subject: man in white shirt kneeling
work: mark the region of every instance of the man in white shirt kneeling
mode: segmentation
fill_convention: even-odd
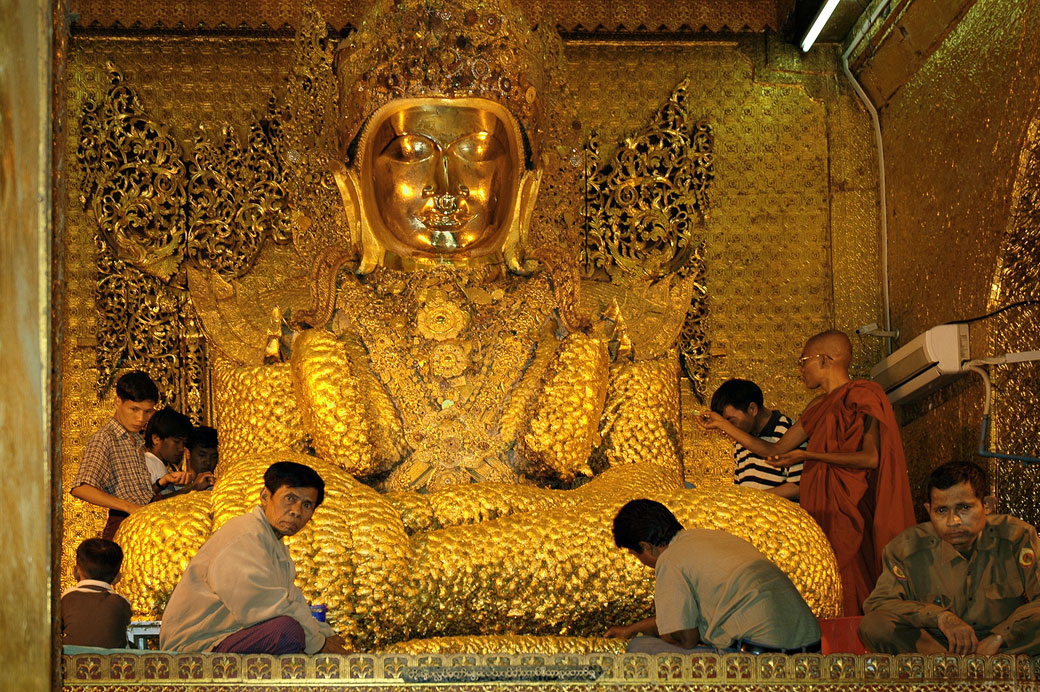
[[[295,566],[283,539],[302,530],[324,498],[324,481],[316,471],[306,465],[285,461],[273,464],[266,470],[259,504],[251,513],[231,519],[210,537],[189,564],[166,607],[160,630],[161,649],[186,652],[267,653],[277,655],[305,652],[345,653],[344,640],[328,625],[315,619],[300,589],[295,584]]]

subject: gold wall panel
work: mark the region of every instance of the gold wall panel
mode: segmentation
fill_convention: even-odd
[[[138,93],[139,98],[152,117],[168,125],[179,140],[188,142],[200,126],[214,135],[225,122],[234,125],[239,132],[247,132],[250,115],[265,109],[270,92],[284,80],[293,45],[287,41],[257,40],[218,41],[181,39],[141,40],[110,39],[106,40],[73,40],[68,67],[68,97],[65,113],[69,123],[78,123],[84,98],[102,94],[107,87],[107,62],[115,62]],[[112,414],[115,393],[109,390],[103,400],[97,400],[98,369],[95,357],[99,316],[95,305],[97,226],[77,197],[83,178],[76,164],[67,168],[65,267],[65,310],[63,366],[63,396],[61,405],[63,502],[65,530],[62,543],[61,572],[63,588],[71,585],[75,548],[83,538],[100,534],[106,512],[68,495],[83,449],[91,434]],[[66,161],[76,161],[76,127],[70,127],[66,140]]]
[[[604,146],[638,127],[668,95],[672,86],[688,76],[691,108],[714,128],[716,177],[709,192],[708,242],[706,256],[710,338],[713,352],[707,395],[729,377],[745,377],[760,382],[768,403],[796,416],[810,400],[794,364],[806,337],[835,325],[847,331],[867,322],[881,320],[879,273],[876,158],[867,116],[838,73],[835,54],[828,48],[807,56],[759,37],[740,41],[639,44],[585,40],[569,44],[568,55],[586,105],[581,117],[585,131],[597,131]],[[704,405],[688,395],[684,397],[687,477],[701,485],[731,482],[731,446],[719,438],[707,438],[693,425],[688,414]],[[879,343],[857,342],[855,369],[863,374],[880,355]]]
[[[1040,38],[1035,30],[1040,18],[1040,3],[1033,1],[978,0],[948,32],[931,55],[885,104],[881,113],[886,166],[893,327],[900,329],[902,342],[940,323],[979,316],[1016,300],[1037,297],[1036,178],[1034,174],[1036,137],[1028,134],[1029,123],[1036,119],[1040,90]],[[977,377],[971,374],[966,381],[904,411],[903,437],[916,488],[929,469],[951,459],[976,460],[983,393]],[[994,411],[996,434],[993,446],[1001,451],[1038,455],[1036,366],[1015,366],[998,375]],[[974,323],[971,327],[973,357],[1038,348],[1035,309],[1010,311],[1000,318]],[[1024,469],[1016,461],[993,464],[1002,507],[1036,524],[1040,519],[1036,493],[1037,469]],[[870,71],[884,69],[868,60],[863,69],[863,79],[878,81]],[[882,43],[877,52],[900,51],[897,30],[893,45]]]
[[[1010,353],[1040,349],[1036,326],[1040,323],[1040,310],[1035,303],[1040,297],[1040,112],[1036,112],[1027,132],[1011,197],[1013,206],[1006,233],[1004,248],[994,281],[993,307],[1021,301],[1034,301],[1033,305],[1007,312],[993,319],[990,329],[990,350],[995,353]],[[1040,406],[1040,363],[1033,362],[997,368],[992,374],[996,390],[993,407],[996,417],[989,445],[990,451],[1040,457],[1040,432],[1035,414]],[[1040,464],[1025,465],[1011,461],[995,461],[997,483],[996,488],[1003,510],[1027,519],[1035,525],[1040,523],[1040,499],[1036,490],[1040,485]]]
[[[565,47],[569,73],[580,99],[579,120],[584,133],[598,132],[604,160],[621,137],[640,130],[683,79],[688,77],[691,116],[705,119],[713,130],[716,176],[708,192],[710,211],[705,261],[712,357],[708,395],[727,377],[750,377],[762,384],[768,403],[796,416],[810,399],[793,364],[807,336],[834,326],[848,330],[880,317],[877,248],[876,162],[868,119],[841,77],[833,48],[825,47],[807,56],[763,34],[724,42],[631,42],[574,40]],[[227,121],[244,133],[251,114],[265,107],[268,95],[290,68],[292,39],[79,38],[74,41],[69,72],[70,95],[66,113],[75,122],[85,95],[105,89],[106,61],[115,63],[152,119],[166,124],[184,142],[199,124],[214,130]],[[99,403],[95,392],[94,335],[98,326],[93,304],[96,228],[71,193],[68,200],[66,349],[64,353],[63,474],[66,488],[74,475],[85,441],[112,411],[111,394]],[[687,476],[704,487],[731,483],[731,445],[718,437],[707,438],[691,422],[691,414],[704,405],[687,393],[683,395]],[[66,498],[62,582],[71,582],[71,552],[80,539],[100,531],[102,514],[81,501]],[[876,343],[857,344],[856,369],[861,372],[876,359]],[[67,156],[75,154],[75,132],[67,136]],[[78,174],[70,171],[69,189],[79,190]]]

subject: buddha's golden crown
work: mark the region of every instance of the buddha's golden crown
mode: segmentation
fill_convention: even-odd
[[[393,99],[431,97],[448,98],[477,97],[498,102],[507,108],[524,127],[536,158],[543,132],[549,74],[561,61],[561,41],[556,33],[531,24],[506,0],[377,0],[355,31],[338,46],[335,65],[340,87],[340,132],[354,138],[370,114]]]

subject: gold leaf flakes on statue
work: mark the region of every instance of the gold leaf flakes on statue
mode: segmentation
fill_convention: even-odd
[[[311,433],[315,450],[322,458],[358,476],[369,476],[386,470],[375,456],[369,433],[369,427],[359,383],[355,378],[344,347],[329,333],[316,330],[308,330],[297,337],[294,343],[291,364],[297,398],[301,403],[304,425]]]
[[[663,358],[658,360],[612,366],[606,409],[607,413],[600,429],[606,444],[606,455],[612,465],[634,463],[656,466],[669,471],[682,469],[678,414],[678,379],[674,359]],[[676,485],[681,485],[681,475],[676,481]]]
[[[214,403],[220,414],[217,424],[220,443],[220,458],[218,476],[226,466],[253,455],[282,450],[301,450],[306,444],[302,418],[294,395],[289,363],[283,363],[264,366],[237,366],[220,358],[213,364]]]
[[[212,529],[211,491],[201,491],[173,497],[147,505],[134,512],[122,522],[115,541],[124,549],[124,559],[121,569],[123,577],[120,591],[129,598],[134,616],[159,619],[174,588],[182,576],[188,561],[198,550],[209,536]],[[146,530],[159,525],[170,527],[168,531]],[[168,560],[166,554],[181,555],[183,559]]]
[[[598,443],[596,432],[602,411],[607,388],[608,356],[605,342],[579,333],[570,335],[564,342],[554,362],[554,370],[549,376],[527,434],[523,438],[524,471],[533,478],[558,477],[565,482],[570,482],[578,476],[591,476],[593,472],[587,461],[592,448]]]

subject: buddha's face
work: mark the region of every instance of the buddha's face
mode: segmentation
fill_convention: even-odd
[[[388,251],[400,257],[445,259],[457,256],[474,259],[499,252],[517,215],[518,196],[523,172],[523,150],[518,126],[509,112],[494,102],[474,98],[457,100],[424,98],[397,100],[375,112],[361,143],[358,175],[365,218],[374,236]]]

